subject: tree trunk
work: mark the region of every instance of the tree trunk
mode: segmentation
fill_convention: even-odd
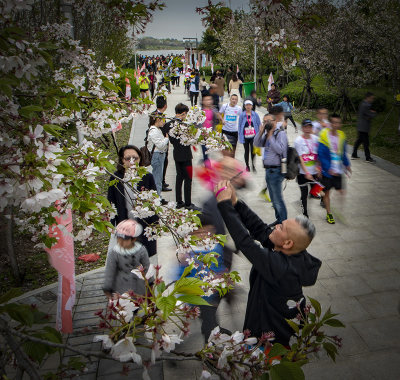
[[[9,259],[12,271],[13,276],[19,286],[21,279],[21,275],[16,257],[15,255],[13,243],[13,220],[12,207],[8,206],[5,211],[5,215],[9,215],[9,218],[4,218],[6,223],[6,249]]]

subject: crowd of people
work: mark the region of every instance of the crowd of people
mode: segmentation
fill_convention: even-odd
[[[234,251],[240,250],[251,263],[250,284],[244,327],[258,338],[272,330],[275,334],[275,341],[287,346],[293,331],[285,320],[296,317],[297,309],[288,309],[287,300],[292,299],[304,306],[302,286],[314,285],[322,262],[306,251],[315,235],[315,226],[309,218],[307,201],[310,196],[321,199],[321,206],[326,209],[326,221],[330,224],[336,223],[330,206],[331,190],[344,191],[343,175],[351,175],[351,164],[346,152],[347,146],[340,116],[336,114],[329,115],[326,108],[317,109],[317,120],[305,119],[301,122],[301,131],[290,148],[287,135],[287,120],[291,121],[297,134],[298,129],[292,115],[293,107],[287,94],[281,97],[276,85],[272,84],[266,98],[268,110],[261,119],[256,110],[262,103],[255,91],[244,98],[240,87],[243,81],[238,74],[228,70],[229,84],[219,70],[208,84],[196,69],[186,68],[184,75],[184,93],[188,94],[191,106],[195,106],[200,99],[206,119],[202,127],[216,129],[233,147],[225,150],[217,161],[210,159],[206,147],[202,145],[203,167],[217,174],[218,182],[201,208],[192,202],[193,149],[168,133],[175,122],[185,120],[190,107],[183,103],[176,104],[174,118],[167,123],[165,113],[168,106],[165,96],[156,96],[156,110],[150,114],[148,131],[146,137],[151,157],[152,174],[146,174],[136,188],[156,190],[162,199],[163,192],[173,191],[165,181],[168,159],[169,143],[173,145],[173,162],[175,169],[175,207],[199,211],[204,231],[219,233],[229,232],[236,248],[218,247],[214,249],[221,254],[223,268],[229,269]],[[131,217],[132,203],[127,201],[135,198],[131,188],[121,182],[114,183],[115,178],[123,179],[126,168],[142,164],[142,153],[137,147],[128,145],[120,148],[118,170],[110,180],[108,199],[116,206],[117,215],[114,221],[116,232],[108,254],[104,290],[107,296],[130,289],[140,293],[142,285],[126,280],[126,270],[142,265],[148,268],[150,256],[157,254],[156,242],[148,240],[143,233],[144,226],[157,220],[156,216],[144,221]],[[258,148],[261,152],[266,185],[275,213],[275,218],[267,225],[236,195],[236,190],[245,186],[250,171],[256,172],[255,159]],[[373,162],[368,149],[368,134],[371,120],[376,114],[371,108],[374,94],[368,93],[359,109],[358,138],[351,158],[356,159],[358,146],[363,142],[367,162]],[[296,180],[299,187],[302,215],[292,219],[288,218],[282,187],[289,169],[297,174]],[[203,333],[206,340],[217,323],[216,310],[219,303],[218,299],[209,307],[202,307]],[[150,59],[145,61],[149,74],[163,67],[168,60]],[[244,165],[235,158],[238,143],[244,146]],[[228,100],[224,103],[225,89],[229,92]],[[177,69],[178,79],[182,73]],[[179,86],[179,79],[173,83]]]

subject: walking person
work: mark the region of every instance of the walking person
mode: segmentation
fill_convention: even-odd
[[[289,119],[292,123],[295,129],[295,133],[299,133],[298,132],[297,126],[293,118],[292,113],[292,112],[294,109],[293,105],[290,102],[288,95],[284,95],[283,97],[283,101],[279,103],[278,103],[274,106],[281,106],[283,109],[284,115],[284,119],[287,123],[287,119]]]
[[[297,182],[300,188],[302,209],[304,216],[309,217],[307,206],[307,201],[309,190],[309,184],[312,186],[317,179],[317,176],[320,175],[320,171],[318,159],[318,150],[319,138],[312,133],[313,128],[311,119],[305,119],[302,123],[302,135],[295,138],[294,146],[300,158],[299,173],[297,177]]]
[[[253,149],[254,138],[259,131],[260,123],[261,125],[260,119],[257,113],[252,110],[253,104],[251,100],[247,100],[244,102],[245,110],[241,114],[239,118],[238,131],[238,139],[240,143],[244,144],[244,157],[247,171],[250,171],[249,160],[249,155],[251,155],[252,167],[253,172],[256,172],[255,163],[254,165],[255,155]]]
[[[198,71],[196,70],[190,79],[190,85],[189,89],[190,93],[190,99],[191,105],[192,107],[197,105],[198,98],[200,90],[199,86],[200,82],[200,75]]]
[[[151,161],[152,171],[156,186],[158,194],[161,198],[163,176],[164,164],[167,148],[168,150],[169,139],[163,135],[161,128],[165,124],[165,120],[162,115],[152,114],[150,117],[150,126],[148,134],[148,149],[153,152]]]
[[[333,188],[338,191],[343,195],[344,193],[343,174],[346,173],[351,174],[351,170],[350,163],[347,157],[346,150],[346,137],[344,132],[340,130],[342,124],[340,116],[334,113],[330,118],[331,128],[325,128],[320,134],[318,149],[318,156],[321,164],[322,178],[322,184],[324,187],[324,194],[323,201],[327,212],[326,219],[329,224],[335,224],[335,221],[331,212],[330,203],[330,190]]]
[[[371,126],[371,121],[376,115],[376,111],[371,109],[372,104],[375,98],[374,93],[368,92],[365,96],[364,100],[360,104],[358,112],[358,116],[357,127],[358,137],[354,145],[353,152],[351,158],[354,159],[360,158],[357,155],[357,151],[360,145],[363,144],[365,155],[366,162],[371,163],[376,163],[376,161],[371,158],[369,147],[369,133]]]
[[[264,147],[264,153],[263,160],[265,171],[267,187],[275,212],[277,222],[280,223],[287,219],[287,211],[283,197],[282,184],[284,177],[281,170],[281,162],[283,158],[287,159],[288,140],[287,135],[282,127],[277,127],[276,116],[272,114],[264,116],[265,123],[261,124],[259,131],[254,139],[254,145],[258,147]]]
[[[112,300],[114,293],[122,294],[131,291],[139,295],[145,295],[145,284],[143,279],[131,274],[132,269],[137,269],[142,265],[146,273],[149,268],[150,262],[147,250],[137,239],[143,231],[143,227],[137,222],[131,219],[127,219],[119,223],[116,228],[116,243],[108,253],[106,261],[104,281],[102,289],[107,297]]]
[[[244,101],[249,100],[251,100],[253,104],[253,111],[256,111],[256,107],[258,107],[262,106],[262,103],[261,98],[259,98],[258,99],[256,90],[252,90],[249,96],[244,99]],[[245,107],[243,103],[243,112],[245,109]]]
[[[317,120],[312,122],[313,126],[313,134],[319,136],[320,132],[325,128],[330,128],[330,124],[328,120],[328,109],[324,108],[325,107],[321,107],[317,109]]]
[[[180,139],[170,136],[170,140],[174,148],[173,151],[173,155],[175,163],[176,173],[176,182],[175,191],[177,208],[181,208],[184,207],[191,210],[198,210],[200,209],[191,202],[192,181],[193,171],[192,160],[193,156],[192,155],[191,146],[181,144]],[[189,109],[184,103],[178,103],[175,108],[175,118],[170,122],[165,125],[165,130],[169,130],[173,127],[173,123],[185,120]],[[184,188],[184,203],[182,199],[182,184]]]
[[[277,87],[275,83],[272,83],[271,86],[271,90],[268,91],[267,95],[268,111],[270,112],[273,106],[280,102],[280,93],[277,89]]]
[[[223,102],[225,87],[225,81],[222,75],[222,72],[218,70],[217,72],[217,76],[214,82],[217,86],[218,89],[217,92],[220,98],[219,100],[221,104]]]
[[[150,71],[149,76],[149,91],[150,89],[151,99],[155,98],[154,97],[155,88],[156,82],[156,77],[153,71]]]
[[[218,120],[222,123],[222,119],[220,115],[215,109],[213,105],[213,97],[209,94],[205,94],[202,98],[202,109],[205,113],[206,119],[203,124],[203,127],[208,128],[214,129],[215,125],[216,125]],[[201,145],[203,156],[203,160],[204,162],[209,159],[206,153],[207,149],[205,145]]]
[[[131,213],[136,198],[136,194],[131,185],[122,181],[125,177],[126,170],[137,165],[142,166],[142,156],[139,148],[133,145],[127,145],[120,148],[118,155],[118,161],[117,170],[110,179],[110,185],[108,189],[107,200],[116,207],[117,213],[111,223],[115,226],[122,221],[129,218],[134,219]],[[135,190],[139,191],[146,190],[157,190],[153,175],[147,172],[137,184]],[[157,254],[157,240],[148,240],[146,236],[142,233],[138,240],[145,246],[150,257]],[[141,224],[144,230],[147,225],[157,221],[158,217],[154,215],[150,217],[142,219],[136,219]]]
[[[143,70],[140,75],[139,80],[140,95],[144,100],[144,98],[149,97],[149,93],[150,81],[145,72]]]
[[[242,112],[241,107],[237,105],[238,100],[238,96],[236,94],[232,94],[230,98],[230,102],[225,104],[221,106],[219,112],[223,118],[222,134],[224,135],[232,146],[232,150],[225,150],[222,152],[224,155],[228,155],[232,157],[235,157],[236,148],[238,139],[238,127],[239,117]]]
[[[241,98],[240,96],[239,87],[242,83],[242,81],[238,79],[237,75],[235,74],[233,74],[228,86],[230,95],[235,94],[238,96],[238,100],[239,102]]]

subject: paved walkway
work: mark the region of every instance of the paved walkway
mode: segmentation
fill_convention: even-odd
[[[329,226],[325,221],[325,213],[316,200],[309,201],[310,217],[317,227],[317,235],[310,247],[310,253],[321,259],[323,263],[316,285],[305,289],[305,294],[317,298],[325,309],[330,305],[346,325],[346,329],[335,329],[335,333],[343,338],[343,347],[336,363],[323,356],[304,367],[306,378],[310,380],[355,380],[394,380],[400,378],[400,328],[399,305],[400,273],[400,219],[398,214],[400,207],[400,178],[374,165],[361,161],[352,161],[353,175],[347,182],[347,194],[343,199],[333,196],[332,206],[338,223]],[[92,313],[106,305],[101,289],[103,269],[78,277],[77,302],[74,313],[74,327],[78,330],[68,337],[68,343],[84,348],[96,349],[100,346],[91,342],[94,332],[86,329],[97,324],[97,319]],[[234,257],[233,269],[239,271],[243,281],[235,291],[234,301],[229,305],[223,300],[218,310],[218,315],[221,325],[233,331],[242,329],[247,296],[250,265],[240,253]],[[274,213],[270,203],[264,201],[257,195],[265,182],[261,159],[257,157],[257,173],[252,173],[252,186],[239,195],[267,222],[274,221]],[[195,362],[187,361],[178,363],[165,363],[152,369],[150,374],[153,379],[175,380],[200,378],[201,367]],[[103,360],[91,364],[85,376],[79,379],[116,379],[121,377],[122,364]],[[176,263],[173,242],[169,239],[162,239],[159,243],[158,261],[161,265],[164,277],[170,277]],[[55,285],[23,297],[22,301],[35,303],[51,314],[55,315]],[[290,218],[300,213],[300,193],[296,181],[290,181],[283,192]],[[192,333],[186,341],[176,348],[192,352],[201,347],[203,340],[200,331],[200,325],[197,320],[191,327]],[[181,87],[175,89],[168,97],[167,116],[174,116],[174,106],[180,102],[190,104]],[[147,120],[141,117],[136,121],[130,142],[142,147]],[[193,185],[193,202],[199,205],[206,193],[195,179]],[[166,179],[174,189],[175,171],[170,148],[170,159]],[[289,141],[293,142],[296,136],[294,129],[288,126]],[[244,149],[240,145],[237,150],[236,158],[243,160]],[[194,155],[194,165],[202,158],[200,149]],[[169,200],[174,200],[174,192],[162,193]],[[140,372],[134,371],[130,376],[141,378]],[[71,354],[67,352],[64,361]],[[53,362],[46,367],[54,366]]]

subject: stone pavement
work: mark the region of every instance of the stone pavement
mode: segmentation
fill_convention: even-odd
[[[334,193],[332,204],[337,223],[331,226],[325,222],[325,212],[316,200],[309,200],[310,219],[316,224],[317,235],[309,249],[310,253],[321,259],[323,263],[315,286],[304,289],[305,294],[320,300],[325,311],[330,305],[346,325],[346,329],[335,329],[335,333],[343,338],[343,346],[335,364],[324,355],[304,367],[307,380],[355,380],[394,380],[400,378],[400,325],[399,308],[400,270],[400,219],[398,214],[400,207],[400,178],[379,167],[387,164],[380,160],[377,166],[360,161],[352,161],[353,175],[347,182],[347,194],[342,199]],[[97,325],[97,319],[93,313],[106,305],[101,289],[103,270],[100,269],[77,278],[77,303],[74,310],[74,326],[78,330],[68,337],[68,343],[83,348],[98,349],[98,344],[92,343],[94,332],[80,329]],[[243,254],[234,256],[233,270],[238,270],[242,278],[230,305],[223,299],[218,310],[219,324],[232,331],[241,330],[246,306],[250,266]],[[239,194],[264,220],[270,222],[274,220],[274,213],[270,203],[264,201],[257,195],[265,183],[261,159],[256,157],[257,173],[251,173],[251,186]],[[201,367],[196,362],[186,361],[177,363],[167,362],[152,369],[150,374],[152,379],[178,380],[199,378]],[[122,364],[102,360],[89,366],[87,374],[79,379],[116,379],[121,377]],[[159,241],[158,259],[164,278],[172,278],[176,264],[173,242],[167,238]],[[24,297],[23,301],[34,301],[50,313],[55,314],[54,292],[57,288],[53,286]],[[300,213],[300,191],[295,181],[289,181],[284,192],[289,218]],[[178,350],[193,352],[202,346],[203,338],[200,332],[200,324],[197,320],[191,327],[191,334],[183,344],[176,346]],[[142,147],[147,121],[146,117],[139,117],[134,124],[130,142]],[[178,87],[168,97],[167,116],[174,116],[174,106],[180,102],[190,105],[182,87]],[[194,178],[193,187],[193,201],[199,206],[206,192]],[[171,146],[166,180],[174,189],[175,179]],[[296,136],[293,128],[288,126],[289,141],[293,143]],[[243,161],[244,150],[240,144],[235,157]],[[201,160],[201,149],[194,153],[194,166]],[[174,200],[174,192],[162,193],[167,200]],[[131,375],[140,378],[140,372],[134,371]],[[63,360],[71,354],[67,352]]]

